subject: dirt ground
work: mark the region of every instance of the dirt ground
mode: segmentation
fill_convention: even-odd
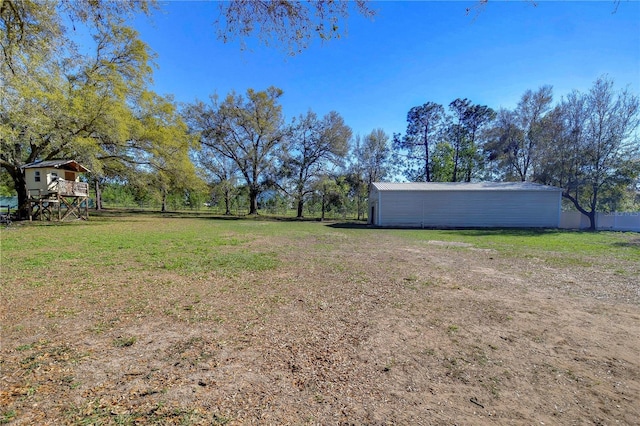
[[[481,424],[524,425],[640,425],[640,265],[615,260],[611,267],[591,266],[588,258],[578,265],[504,254],[467,244],[436,241],[411,241],[383,232],[355,241],[339,231],[303,239],[267,238],[252,241],[253,250],[278,250],[280,265],[274,270],[188,277],[166,271],[140,271],[98,265],[74,276],[49,276],[49,280],[70,281],[69,288],[21,285],[3,277],[2,336],[0,384],[0,422],[21,425],[76,424],[187,424],[458,425]]]

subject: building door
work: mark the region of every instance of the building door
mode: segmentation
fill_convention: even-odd
[[[64,179],[70,181],[75,181],[75,173],[67,171],[65,171],[65,175]]]
[[[375,206],[372,206],[371,209],[371,224],[374,225],[376,224],[375,211]]]

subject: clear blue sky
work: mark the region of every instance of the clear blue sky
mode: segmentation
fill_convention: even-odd
[[[213,23],[219,14],[216,2],[166,2],[151,19],[138,18],[134,27],[157,54],[154,87],[159,94],[173,94],[178,102],[191,102],[217,92],[222,98],[232,90],[244,94],[249,87],[261,91],[272,85],[285,90],[281,102],[287,121],[310,109],[321,115],[333,110],[339,112],[355,132],[364,136],[375,128],[382,128],[389,134],[406,130],[406,114],[411,107],[431,101],[446,105],[459,97],[497,109],[514,107],[524,91],[548,84],[553,86],[556,101],[574,89],[587,91],[599,76],[607,73],[616,83],[616,88],[627,87],[636,94],[640,93],[640,2],[622,0],[617,7],[613,1],[583,2],[538,1],[535,6],[529,2],[490,0],[488,5],[478,16],[467,16],[464,10],[475,2],[389,1],[371,3],[378,13],[373,22],[354,13],[349,20],[347,37],[322,44],[317,42],[297,56],[291,58],[282,51],[251,42],[251,51],[241,51],[239,43],[224,44],[217,39]]]

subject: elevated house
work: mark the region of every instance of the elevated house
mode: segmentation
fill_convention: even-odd
[[[27,189],[30,221],[34,218],[51,220],[57,211],[57,220],[62,221],[72,217],[88,220],[88,207],[89,187],[88,183],[80,182],[80,175],[91,171],[74,160],[51,160],[31,163],[22,167]]]
[[[463,228],[485,228],[489,227],[504,228],[559,228],[561,213],[561,189],[554,187],[527,182],[432,183],[387,183],[377,182],[372,184],[369,196],[369,222],[373,225],[385,227]]]

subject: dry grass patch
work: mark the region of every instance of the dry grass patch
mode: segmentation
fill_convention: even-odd
[[[15,424],[337,424],[541,424],[634,424],[640,416],[637,399],[640,392],[640,288],[640,253],[633,234],[594,234],[517,231],[395,231],[307,222],[268,222],[132,216],[120,218],[94,218],[89,223],[60,226],[27,226],[2,231],[2,324],[0,422]]]

